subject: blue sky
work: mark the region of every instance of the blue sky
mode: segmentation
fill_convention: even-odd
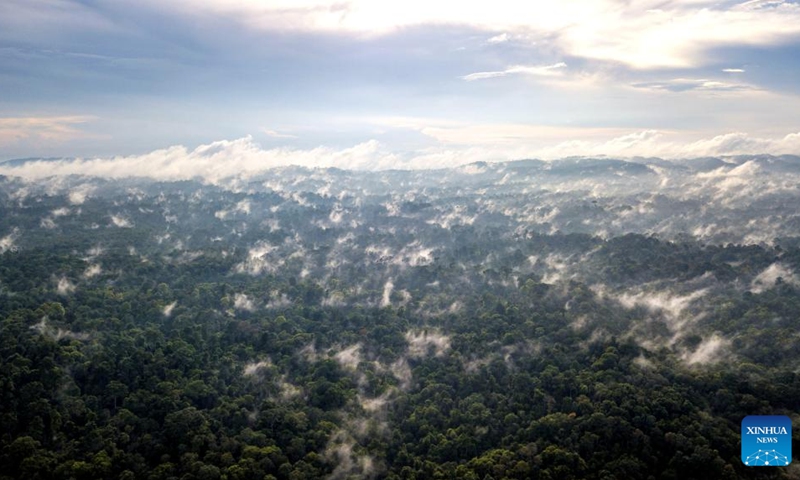
[[[471,161],[592,155],[678,157],[746,153],[800,153],[800,3],[783,1],[713,2],[701,0],[659,1],[576,0],[557,2],[496,0],[492,2],[324,0],[231,1],[215,0],[3,0],[0,11],[0,159],[36,156],[103,157],[152,155],[178,145],[190,154],[205,145],[236,145],[260,156],[330,166],[333,157],[360,167],[451,165]]]

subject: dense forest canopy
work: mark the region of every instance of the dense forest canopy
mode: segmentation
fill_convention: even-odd
[[[435,172],[359,172],[289,168],[217,181],[60,177],[41,180],[0,177],[0,478],[259,479],[332,478],[575,479],[795,478],[799,468],[747,468],[740,461],[739,426],[744,415],[788,415],[797,423],[800,400],[798,321],[800,291],[799,158],[758,156],[688,161],[581,159],[480,164]]]

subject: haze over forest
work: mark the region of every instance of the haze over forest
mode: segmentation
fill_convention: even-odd
[[[800,463],[756,468],[743,463],[742,454],[770,462],[780,457],[741,451],[740,424],[747,415],[785,415],[800,423],[800,81],[800,3],[785,0],[628,2],[571,0],[557,3],[280,0],[258,1],[5,0],[0,7],[0,251],[0,479],[294,480],[305,479],[667,479],[800,478]]]

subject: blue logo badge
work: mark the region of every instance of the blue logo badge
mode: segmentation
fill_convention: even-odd
[[[786,416],[760,416],[753,415],[743,418],[741,425],[741,458],[743,463],[748,466],[788,466],[792,459],[792,449],[791,445],[792,435],[792,426],[791,419]]]

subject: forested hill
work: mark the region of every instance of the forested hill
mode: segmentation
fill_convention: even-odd
[[[474,165],[440,172],[358,172],[288,168],[221,180],[116,179],[76,176],[30,180],[0,177],[0,479],[265,479],[346,478],[577,479],[799,478],[800,468],[748,468],[740,460],[739,428],[743,416],[755,414],[789,415],[797,424],[800,401],[798,318],[800,306],[800,229],[798,212],[800,164],[795,157],[762,156],[680,162],[576,159],[550,163],[532,161]]]

